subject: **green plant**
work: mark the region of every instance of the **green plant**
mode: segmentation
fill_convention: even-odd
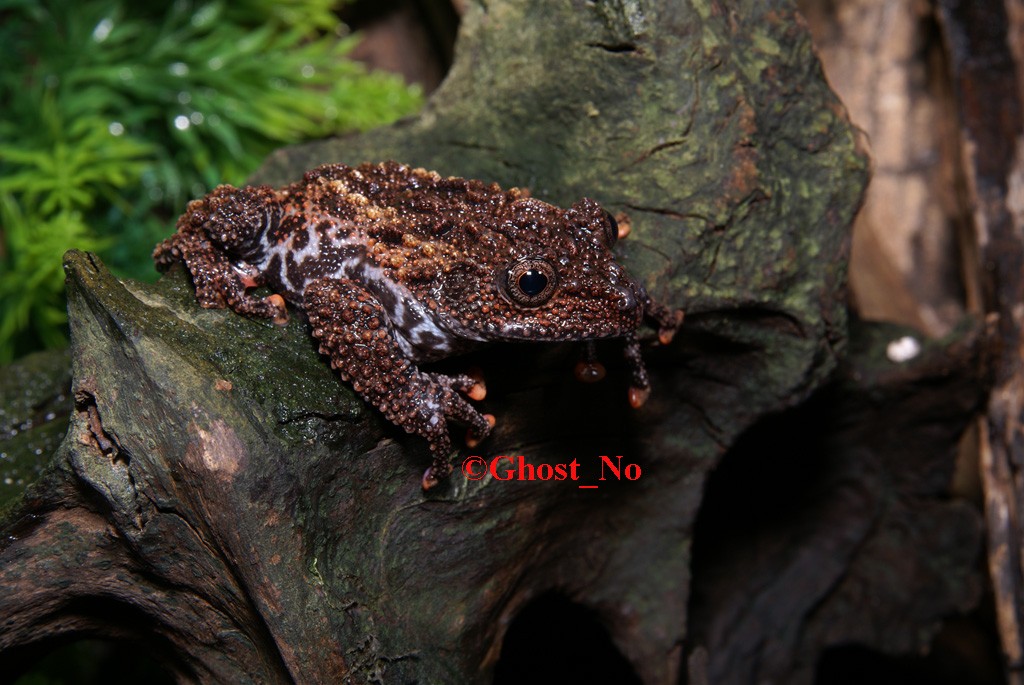
[[[372,74],[344,57],[353,43],[334,13],[335,0],[246,0],[232,3],[176,1],[163,6],[114,0],[0,0],[0,108],[0,364],[42,344],[57,345],[63,341],[64,313],[60,264],[63,250],[74,247],[98,251],[119,275],[138,278],[154,275],[149,257],[153,245],[168,234],[187,201],[221,182],[241,183],[274,148],[289,143],[378,125],[415,109],[421,96],[392,75]]]

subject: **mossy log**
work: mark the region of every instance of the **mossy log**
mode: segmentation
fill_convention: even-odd
[[[610,377],[595,387],[572,381],[572,345],[502,345],[443,363],[440,368],[482,367],[490,390],[484,406],[499,422],[480,455],[522,455],[531,464],[580,462],[581,482],[469,481],[459,474],[426,495],[419,486],[428,450],[361,403],[320,358],[302,316],[282,327],[196,306],[190,281],[179,268],[153,286],[117,281],[93,256],[71,251],[66,259],[72,340],[74,406],[68,431],[41,478],[7,509],[0,549],[0,667],[18,668],[38,646],[68,635],[94,635],[143,641],[181,680],[209,682],[489,682],[510,623],[532,600],[554,593],[590,611],[644,683],[675,683],[689,660],[693,682],[711,672],[716,683],[808,677],[807,660],[830,643],[901,635],[900,648],[918,648],[942,615],[976,600],[977,516],[945,498],[944,482],[917,483],[919,462],[900,459],[895,483],[876,426],[891,420],[867,408],[879,397],[903,399],[892,440],[928,433],[928,453],[949,471],[955,440],[981,398],[979,331],[969,327],[904,367],[880,357],[881,338],[848,363],[845,281],[849,228],[867,180],[866,154],[813,56],[807,33],[790,2],[571,2],[496,0],[467,9],[451,74],[418,117],[365,135],[285,149],[271,158],[255,180],[284,184],[319,163],[393,159],[455,175],[529,187],[534,196],[564,205],[586,195],[630,216],[633,230],[619,254],[655,297],[688,313],[673,344],[648,351],[654,391],[646,407],[631,411],[615,343],[600,346]],[[834,429],[822,452],[832,455],[816,504],[883,482],[866,509],[850,498],[808,537],[792,536],[791,562],[737,567],[699,594],[698,627],[688,633],[695,523],[709,473],[736,443],[757,455],[755,472],[792,468],[780,444],[750,446],[750,429],[810,398],[834,409],[800,439]],[[859,559],[869,582],[884,584],[871,561],[891,559],[892,543],[874,548],[879,521],[926,525],[924,511],[949,524],[946,537],[927,527],[913,541],[923,569],[933,562],[948,578],[923,605],[913,601],[914,566],[890,594],[905,622],[872,636],[856,629],[869,610],[837,586]],[[730,632],[745,583],[775,577],[785,566],[792,574],[763,596],[742,631]],[[599,481],[602,454],[638,465],[640,478]],[[946,389],[915,405],[916,382]],[[831,379],[840,368],[858,392]],[[933,403],[958,396],[948,415]],[[822,606],[837,612],[823,628]]]

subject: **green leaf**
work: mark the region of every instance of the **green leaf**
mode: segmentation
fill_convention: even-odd
[[[100,250],[116,273],[136,275],[154,274],[149,255],[156,240],[170,231],[187,201],[221,182],[241,183],[275,147],[378,125],[412,112],[421,102],[420,92],[391,75],[372,74],[344,57],[355,43],[335,14],[339,3],[329,0],[241,0],[228,3],[177,0],[164,4],[130,3],[123,0],[0,0],[0,58],[5,66],[0,72],[0,198],[0,298],[0,362],[39,343],[60,340],[62,335],[61,254],[69,247]],[[28,283],[38,284],[38,292],[8,298]]]

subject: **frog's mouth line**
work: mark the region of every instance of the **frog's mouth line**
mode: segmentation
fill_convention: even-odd
[[[518,322],[495,329],[488,339],[497,342],[533,342],[544,343],[571,342],[589,340],[603,340],[619,338],[627,338],[633,335],[639,326],[639,318],[637,324],[632,326],[624,325],[615,325],[611,321],[583,332],[576,326],[563,330],[559,330],[556,323],[553,327],[549,325],[542,326],[529,322]]]

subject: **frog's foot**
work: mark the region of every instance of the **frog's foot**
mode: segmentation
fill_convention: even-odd
[[[451,419],[469,426],[465,442],[469,448],[476,447],[490,432],[496,423],[495,416],[488,414],[481,414],[464,399],[463,395],[474,400],[482,400],[486,395],[486,388],[480,375],[465,374],[456,376],[449,376],[438,373],[421,373],[440,388],[455,390],[462,395],[443,392],[436,402],[444,408],[444,419]]]
[[[153,254],[158,269],[164,271],[177,261],[182,261],[191,275],[199,304],[205,308],[229,308],[240,314],[273,319],[277,324],[287,321],[287,314],[283,298],[279,294],[264,298],[251,295],[247,291],[262,284],[263,280],[257,267],[242,261],[229,262],[226,248],[245,240],[253,234],[262,232],[271,220],[272,209],[267,209],[273,191],[265,187],[251,187],[236,189],[230,186],[220,186],[206,197],[190,203],[186,212],[178,221],[176,234],[158,245]]]
[[[634,408],[639,408],[645,404],[650,395],[650,379],[640,351],[640,342],[635,336],[628,340],[624,350],[624,354],[630,374],[630,385],[628,393],[629,404]],[[657,328],[657,342],[662,345],[670,344],[684,319],[684,312],[680,309],[674,310],[652,300],[648,299],[645,304],[645,317],[653,320]]]
[[[605,367],[597,359],[596,346],[593,340],[584,341],[584,343],[580,359],[577,363],[574,370],[574,374],[578,381],[589,383],[599,382],[605,377],[606,373]]]
[[[424,474],[421,483],[423,491],[431,490],[442,480],[449,476],[452,470],[452,463],[450,447],[450,442],[444,442],[448,446],[436,445],[432,441],[431,449],[434,454],[434,461]],[[470,448],[476,447],[489,433],[493,428],[496,422],[495,417],[490,414],[475,414],[483,421],[479,424],[473,423],[467,434],[466,443]],[[447,441],[447,433],[443,439]]]
[[[645,311],[645,316],[651,319],[657,324],[658,332],[658,342],[663,345],[670,344],[675,334],[682,324],[684,317],[684,311],[680,309],[671,309],[659,303],[652,301],[648,301]]]
[[[650,394],[650,379],[642,357],[640,342],[635,338],[628,340],[624,350],[624,355],[630,375],[630,387],[628,393],[629,404],[634,408],[639,408],[646,402]]]
[[[435,374],[419,374],[429,384],[429,388],[423,388],[423,396],[430,398],[416,407],[415,416],[408,426],[400,423],[407,431],[421,434],[428,440],[434,461],[422,477],[423,490],[429,490],[449,475],[452,469],[451,446],[447,423],[449,419],[469,426],[465,443],[472,449],[488,436],[495,424],[494,415],[480,413],[461,395],[451,390],[449,386],[434,382]],[[451,379],[441,376],[446,381]]]
[[[451,414],[446,415],[470,426],[465,439],[466,445],[471,448],[476,447],[487,435],[496,423],[495,416],[488,414],[479,414],[471,405],[459,406],[465,402],[457,395],[449,400],[453,405]],[[475,401],[483,400],[486,396],[486,386],[479,370],[474,370],[469,373],[455,376],[449,376],[438,373],[423,373],[439,386],[450,388]]]

